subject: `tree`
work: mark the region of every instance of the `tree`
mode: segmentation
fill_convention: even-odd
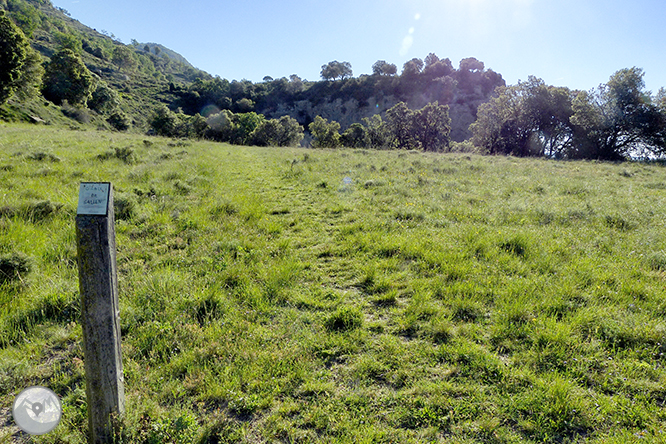
[[[548,86],[540,79],[530,76],[528,82],[520,82],[514,86],[497,88],[497,96],[479,107],[477,114],[477,121],[470,126],[473,136],[473,142],[490,154],[511,154],[519,156],[545,155],[549,157],[567,157],[574,143],[575,128],[570,120],[573,114],[572,105],[573,93],[566,88],[559,88]]]
[[[193,116],[186,115],[180,112],[176,113],[172,112],[164,105],[160,105],[155,111],[151,119],[150,124],[155,134],[168,137],[195,138],[201,138],[205,135],[209,128],[207,121],[198,113]],[[109,119],[113,120],[113,116]]]
[[[154,132],[158,135],[169,137],[175,135],[178,120],[175,114],[164,105],[160,105],[155,111],[150,123],[150,125]]]
[[[120,104],[120,98],[118,93],[113,89],[108,86],[105,82],[101,81],[93,92],[90,99],[88,101],[89,108],[101,114],[109,114],[116,110]]]
[[[206,120],[209,127],[208,136],[217,141],[230,141],[235,131],[234,114],[230,111],[225,109],[218,113],[210,115]],[[162,121],[158,121],[159,124]]]
[[[94,82],[92,75],[83,63],[79,55],[68,49],[64,49],[54,54],[45,69],[42,92],[47,99],[59,105],[63,100],[67,100],[70,104],[75,105],[79,104],[86,105],[87,101],[91,94]]]
[[[666,153],[666,114],[658,104],[653,103],[650,94],[644,91],[643,70],[636,68],[619,70],[610,79],[608,83],[590,92],[573,92],[567,89],[544,85],[543,81],[531,76],[527,82],[520,82],[516,86],[497,88],[498,96],[479,107],[476,122],[470,126],[473,136],[473,142],[490,153],[512,154],[520,156],[537,155],[556,157],[619,160],[645,152],[660,154]]]
[[[451,61],[447,58],[443,60],[438,59],[434,54],[431,54],[432,58],[426,58],[426,62],[425,67],[423,70],[423,76],[428,80],[432,80],[445,77],[451,75],[454,71]]]
[[[42,23],[42,20],[39,11],[34,6],[23,0],[13,0],[8,3],[10,4],[5,4],[5,9],[9,9],[11,18],[14,22],[22,31],[27,38],[32,38],[34,30]]]
[[[439,57],[435,54],[433,53],[429,53],[424,60],[426,68],[440,61]]]
[[[314,121],[310,123],[308,127],[313,137],[313,147],[318,148],[334,148],[340,146],[340,133],[339,135],[340,124],[334,121],[330,122],[320,116],[316,116]]]
[[[359,123],[354,123],[342,134],[340,139],[343,146],[353,148],[363,148],[367,147],[369,143],[368,144],[366,129],[364,126]]]
[[[133,50],[128,47],[124,45],[117,45],[113,51],[112,58],[112,62],[119,67],[119,68],[128,72],[134,72],[138,65],[138,61],[136,56]]]
[[[298,75],[294,74],[293,74],[289,76],[289,82],[287,85],[287,91],[291,94],[296,94],[300,92],[304,89],[304,85],[302,80]]]
[[[649,93],[644,91],[643,70],[635,67],[618,71],[611,76],[608,83],[588,93],[580,92],[573,101],[573,115],[570,120],[577,128],[577,145],[568,155],[573,158],[582,157],[609,160],[622,160],[632,155],[636,150],[646,150],[661,154],[666,150],[666,117],[657,104],[653,104]]]
[[[365,124],[367,141],[371,147],[379,149],[386,147],[388,143],[386,127],[380,115],[376,114],[368,118],[363,118],[363,123]]]
[[[332,61],[327,64],[322,66],[321,75],[324,80],[332,80],[339,79],[343,80],[351,77],[353,73],[351,65],[349,62],[344,62]]]
[[[383,60],[379,60],[374,63],[372,67],[373,75],[395,75],[397,72],[397,68],[395,64],[390,64]]]
[[[412,133],[414,137],[424,151],[443,151],[448,149],[450,143],[451,121],[449,114],[449,107],[446,105],[440,105],[436,102],[427,105],[423,108],[413,113]]]
[[[408,80],[413,80],[417,78],[421,72],[424,66],[424,62],[420,59],[414,58],[405,63],[403,66],[402,77]]]
[[[417,144],[412,130],[413,118],[413,111],[409,109],[404,102],[400,102],[386,111],[386,126],[389,139],[389,144],[393,147],[400,149],[406,149],[417,148]]]
[[[74,34],[70,33],[66,33],[55,31],[55,38],[59,46],[59,49],[69,49],[78,54],[82,54],[83,45],[82,41],[79,37]]]
[[[255,105],[253,101],[247,98],[243,98],[239,100],[238,100],[235,105],[236,110],[241,113],[247,113],[253,110]]]
[[[30,47],[28,47],[26,57],[22,66],[19,78],[17,82],[15,94],[19,99],[24,100],[34,97],[38,94],[42,85],[42,80],[44,72],[44,69],[42,65],[42,56]]]
[[[484,63],[480,61],[473,57],[469,57],[471,58],[466,58],[461,60],[459,66],[460,71],[481,72],[484,70]]]
[[[124,131],[128,130],[131,125],[130,120],[126,114],[121,111],[116,111],[107,118],[107,122],[115,129],[119,131]]]
[[[0,11],[0,65],[2,68],[0,71],[0,104],[4,103],[11,97],[18,86],[21,77],[23,65],[27,56],[29,44],[23,33],[9,18],[4,11]]]
[[[248,112],[246,113],[240,113],[231,116],[234,122],[234,130],[230,142],[234,144],[244,145],[249,143],[251,133],[265,121],[264,115],[253,112]]]
[[[267,120],[257,127],[250,137],[252,144],[260,146],[297,146],[304,137],[303,131],[303,127],[294,119],[288,116],[283,116],[278,119],[273,119]]]

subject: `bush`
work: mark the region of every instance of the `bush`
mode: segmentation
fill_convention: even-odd
[[[111,113],[114,110],[120,105],[120,98],[117,92],[111,88],[105,83],[101,82],[94,91],[88,103],[88,105],[91,109],[96,111],[101,114]]]
[[[48,161],[56,163],[61,161],[62,160],[58,157],[50,153],[40,151],[38,152],[31,153],[27,155],[26,154],[26,158],[31,160],[40,161]]]
[[[304,138],[303,129],[296,120],[288,116],[284,116],[279,119],[272,119],[263,121],[249,136],[249,143],[260,146],[295,146]]]
[[[61,107],[64,115],[70,118],[74,119],[80,123],[85,124],[89,123],[91,119],[90,113],[86,108],[73,106],[69,104],[67,100],[63,100]]]
[[[130,125],[130,121],[127,115],[121,111],[117,111],[107,118],[107,122],[115,129],[119,131],[125,131],[129,129]]]
[[[341,135],[341,141],[343,146],[353,148],[365,148],[369,145],[365,127],[358,123],[354,123]]]
[[[82,61],[80,56],[68,49],[64,49],[53,55],[50,62],[46,65],[43,81],[43,91],[44,97],[53,102],[59,104],[66,100],[73,105],[81,104],[85,106],[90,96],[94,82],[92,75]]]
[[[315,119],[308,127],[313,137],[312,145],[316,148],[334,148],[340,146],[340,137],[339,130],[341,125],[337,122],[333,121],[329,123],[327,119],[325,119],[320,116],[316,116]]]

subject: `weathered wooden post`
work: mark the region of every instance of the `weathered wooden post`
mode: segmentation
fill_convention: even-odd
[[[87,404],[89,428],[89,443],[110,443],[113,439],[112,415],[123,415],[125,406],[117,284],[113,195],[111,183],[93,183],[85,182],[80,184],[79,199],[76,220],[76,228],[80,294],[81,300],[81,320],[83,332]]]

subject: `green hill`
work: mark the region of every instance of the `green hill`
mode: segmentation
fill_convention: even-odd
[[[410,152],[239,147],[209,142],[181,142],[126,134],[4,124],[0,130],[0,420],[2,442],[25,442],[8,415],[15,394],[31,385],[47,385],[61,397],[65,415],[57,429],[35,442],[85,442],[86,414],[74,227],[78,186],[81,181],[112,181],[115,190],[120,308],[127,403],[121,434],[122,442],[341,442],[489,442],[606,443],[661,442],[664,431],[666,313],[664,236],[666,172],[660,164],[580,162]]]
[[[29,39],[32,47],[47,61],[64,45],[73,46],[80,55],[85,65],[95,77],[96,84],[108,85],[118,96],[120,110],[128,116],[132,127],[136,131],[144,132],[148,130],[147,118],[158,105],[173,102],[175,98],[171,92],[174,84],[188,84],[196,79],[212,79],[210,75],[191,66],[184,57],[161,45],[149,44],[152,52],[143,51],[144,46],[124,45],[113,37],[94,30],[67,15],[66,11],[55,8],[46,0],[7,0],[0,3],[0,9],[4,9]],[[2,117],[6,120],[43,121],[53,124],[112,129],[106,120],[108,116],[87,109],[77,112],[69,112],[44,101],[40,96],[27,102],[15,97],[0,110]],[[119,48],[129,49],[126,60],[116,60],[115,51]],[[160,49],[155,55],[155,47]]]
[[[225,80],[192,67],[183,56],[159,44],[133,42],[126,46],[106,31],[98,32],[71,18],[65,10],[53,7],[48,0],[1,0],[0,6],[21,29],[46,64],[59,49],[68,48],[78,53],[88,70],[93,74],[95,85],[107,98],[111,93],[117,103],[112,110],[100,110],[91,105],[75,108],[54,106],[39,95],[31,100],[14,98],[0,108],[0,118],[7,121],[45,122],[52,124],[103,129],[118,129],[144,133],[149,130],[151,118],[160,105],[165,105],[173,111],[180,110],[191,116],[198,114],[206,116],[224,110],[243,113],[254,111],[275,119],[287,115],[306,128],[318,116],[339,122],[343,131],[352,125],[377,114],[385,115],[386,111],[401,101],[414,110],[436,101],[450,107],[452,140],[460,142],[470,138],[469,125],[475,121],[478,107],[492,97],[496,87],[506,85],[501,75],[485,67],[483,63],[473,58],[463,59],[457,69],[450,61],[431,54],[423,60],[414,59],[406,63],[400,76],[395,66],[378,60],[374,75],[333,77],[317,82],[302,81],[298,75],[256,83],[245,80]]]

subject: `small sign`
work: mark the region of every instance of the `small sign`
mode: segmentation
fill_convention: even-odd
[[[82,215],[107,215],[108,203],[110,188],[111,184],[107,182],[99,183],[81,182],[80,187],[77,214]]]

